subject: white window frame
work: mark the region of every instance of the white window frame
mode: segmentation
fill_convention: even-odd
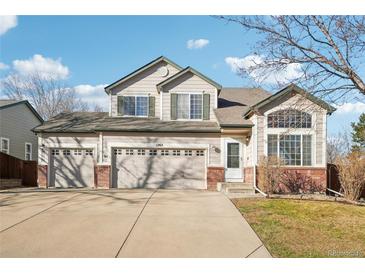
[[[27,154],[31,155],[30,156],[29,159],[30,162],[32,159],[32,155],[33,151],[32,147],[32,143],[26,142],[25,145],[25,160],[29,160],[27,159]],[[27,145],[30,145],[30,151],[28,154],[27,150]]]
[[[276,156],[280,158],[280,137],[284,135],[288,136],[293,135],[299,135],[300,137],[300,144],[301,154],[300,156],[301,160],[300,165],[285,165],[283,166],[290,167],[310,167],[315,166],[314,161],[313,138],[314,140],[315,135],[311,133],[300,133],[294,132],[290,134],[283,134],[271,132],[270,132],[266,134],[265,139],[266,139],[265,146],[265,155],[268,156],[268,135],[277,135],[277,151]],[[311,136],[311,165],[303,165],[303,137],[304,135]]]
[[[178,118],[176,114],[176,116],[177,120],[184,121],[202,121],[203,119],[203,109],[204,105],[203,98],[203,93],[201,92],[177,92],[173,94],[182,95],[188,95],[189,97],[189,101],[188,108],[189,118],[187,119],[182,118]],[[191,116],[191,95],[200,95],[201,97],[201,118],[199,119],[192,119]],[[178,109],[178,105],[176,105],[176,109],[177,107]],[[176,110],[177,113],[177,109]]]
[[[149,97],[151,96],[145,95],[131,95],[127,94],[129,95],[125,95],[121,97],[135,97],[135,106],[134,104],[135,110],[135,115],[128,115],[124,114],[120,117],[136,117],[147,118],[149,114]],[[136,115],[137,111],[137,97],[147,97],[147,115]],[[123,103],[124,104],[124,100]],[[122,106],[124,107],[124,105]],[[118,103],[118,100],[117,101]]]
[[[1,137],[0,139],[2,140],[0,140],[1,144],[0,142],[1,150],[0,148],[1,152],[8,154],[10,153],[10,139],[5,137]],[[2,151],[4,150],[2,146],[3,142],[3,140],[6,140],[8,144],[8,147],[6,152]]]

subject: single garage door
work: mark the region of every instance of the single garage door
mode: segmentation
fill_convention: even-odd
[[[62,188],[77,187],[94,187],[94,151],[91,149],[52,149],[51,153],[50,170],[50,186]]]
[[[115,148],[113,155],[113,165],[112,169],[113,183],[113,187],[126,188],[165,188],[188,189],[206,189],[206,159],[205,150],[189,149],[154,149],[132,148]]]

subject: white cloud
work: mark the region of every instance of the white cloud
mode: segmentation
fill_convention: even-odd
[[[300,64],[289,64],[285,67],[279,70],[265,70],[261,68],[253,69],[264,62],[263,56],[258,55],[249,55],[243,58],[235,57],[226,57],[225,62],[229,65],[231,69],[234,73],[245,72],[255,81],[260,83],[273,84],[280,82],[281,83],[287,83],[301,76],[302,72]]]
[[[43,56],[39,54],[35,54],[32,58],[25,60],[13,60],[13,67],[15,71],[22,75],[28,75],[32,73],[38,73],[42,77],[51,77],[57,79],[66,79],[69,75],[69,71],[68,67],[62,64],[60,58],[56,59],[48,58]]]
[[[4,15],[0,16],[0,36],[4,34],[9,30],[17,26],[17,16],[11,15]]]
[[[355,102],[357,103],[345,103],[341,105],[337,105],[336,107],[337,109],[336,113],[338,114],[342,114],[353,113],[351,114],[357,113],[361,113],[365,112],[365,103],[359,102]]]
[[[0,70],[5,70],[9,68],[9,66],[4,63],[0,62]]]
[[[93,106],[97,105],[101,107],[105,110],[108,110],[109,106],[109,102],[108,97],[104,90],[105,84],[96,85],[94,86],[86,84],[82,84],[82,85],[75,86],[74,88],[79,98],[80,98],[84,101]]]
[[[199,49],[204,47],[208,45],[210,41],[206,39],[195,39],[197,40],[192,39],[187,41],[187,48],[190,49]]]

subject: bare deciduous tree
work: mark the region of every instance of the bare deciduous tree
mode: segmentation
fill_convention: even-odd
[[[349,95],[359,100],[364,100],[365,86],[362,64],[365,59],[365,16],[220,16],[219,18],[240,24],[246,30],[255,30],[258,34],[258,41],[254,47],[254,54],[260,57],[260,61],[251,66],[240,71],[243,75],[265,75],[285,69],[289,65],[294,64],[300,67],[301,73],[291,81],[297,83],[318,96],[324,97],[331,102],[338,102]]]
[[[344,131],[345,132],[340,132],[336,135],[338,136],[333,136],[327,139],[327,162],[333,164],[334,164],[339,157],[343,157],[349,153],[351,149],[351,142],[349,139],[349,135]]]
[[[45,77],[35,73],[27,76],[22,76],[15,74],[8,75],[5,79],[2,80],[1,84],[3,92],[8,98],[19,100],[27,99],[36,109],[41,116],[46,120],[62,112],[81,111],[88,111],[88,104],[84,102],[79,98],[77,98],[76,93],[74,89],[65,85],[63,82],[51,77]]]

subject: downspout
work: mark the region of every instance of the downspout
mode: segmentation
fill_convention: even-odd
[[[258,151],[257,146],[257,140],[258,136],[257,129],[257,119],[256,117],[255,135],[253,146],[253,150],[256,152],[253,155],[254,159],[253,164],[253,169],[254,187],[255,191],[259,192],[261,194],[265,197],[269,196],[268,195],[262,191],[257,187],[256,177],[257,165],[257,155]]]

